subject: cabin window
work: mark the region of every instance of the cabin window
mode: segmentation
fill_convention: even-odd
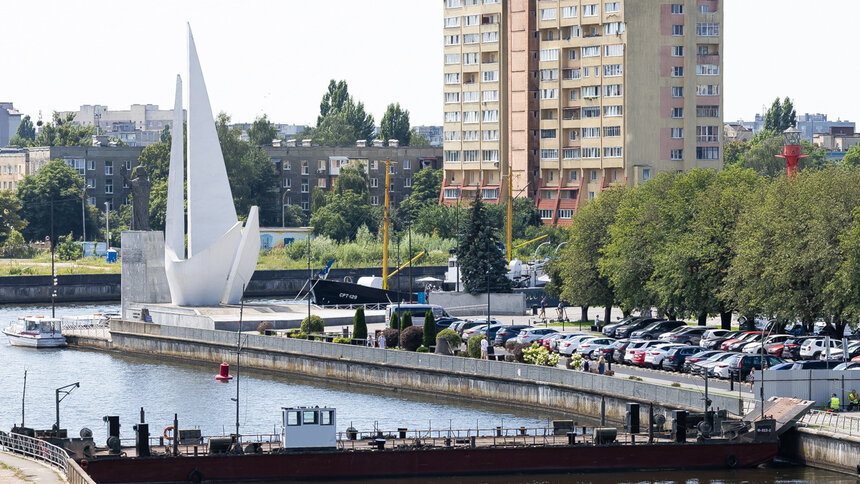
[[[299,418],[299,412],[297,411],[289,411],[291,412],[287,412],[287,425],[290,426],[296,426],[300,425]]]
[[[320,411],[320,421],[321,425],[333,425],[333,411],[330,410]]]
[[[317,411],[304,411],[302,417],[302,424],[317,424],[318,422],[317,415]]]

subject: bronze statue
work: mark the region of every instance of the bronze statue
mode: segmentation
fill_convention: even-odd
[[[132,179],[129,180],[124,169],[121,174],[125,183],[131,186],[132,202],[132,211],[131,230],[139,230],[146,231],[150,230],[149,217],[149,210],[151,183],[145,168],[141,165],[134,168],[132,172]]]

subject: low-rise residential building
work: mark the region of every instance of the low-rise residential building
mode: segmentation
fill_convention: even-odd
[[[73,123],[83,126],[95,126],[97,134],[104,135],[121,140],[129,146],[136,147],[143,147],[160,141],[160,135],[165,126],[171,125],[173,118],[173,110],[161,110],[158,105],[150,104],[132,104],[128,110],[109,110],[107,106],[99,105],[82,105],[78,111],[72,111],[60,112],[61,117],[71,113],[75,115]]]
[[[748,142],[753,138],[754,134],[752,130],[741,123],[728,123],[724,125],[724,141],[727,142],[737,141],[744,142]]]
[[[854,146],[860,144],[860,134],[856,134],[853,127],[831,127],[829,133],[815,133],[813,140],[813,144],[830,152],[846,152]]]

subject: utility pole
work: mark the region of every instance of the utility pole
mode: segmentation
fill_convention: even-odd
[[[390,165],[393,163],[390,159],[385,161],[385,183],[384,206],[383,243],[383,262],[382,266],[383,289],[388,290],[388,242],[390,206]]]
[[[512,225],[513,221],[512,219],[513,215],[512,206],[513,201],[512,188],[512,168],[509,162],[506,188],[507,198],[507,217],[506,236],[507,258],[508,264],[512,259]]]

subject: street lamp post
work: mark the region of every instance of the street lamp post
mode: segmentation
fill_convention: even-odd
[[[787,172],[787,176],[791,178],[796,176],[799,158],[809,157],[801,152],[801,131],[793,127],[790,127],[782,132],[784,144],[783,153],[775,156],[786,159]]]
[[[286,227],[285,226],[285,199],[286,195],[291,191],[288,189],[283,193],[282,198],[282,228]]]
[[[104,206],[105,204],[106,214],[106,251],[110,249],[110,235],[109,214],[110,210],[109,207],[109,203],[105,201]]]

